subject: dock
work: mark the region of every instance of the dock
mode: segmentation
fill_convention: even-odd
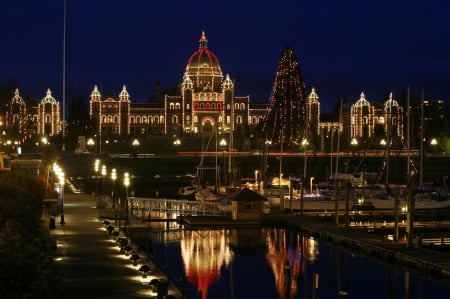
[[[283,214],[277,215],[273,215],[263,219],[262,223],[276,223],[294,229],[319,240],[337,245],[343,249],[357,254],[359,253],[382,262],[397,265],[420,274],[430,279],[450,283],[450,253],[438,251],[423,245],[440,246],[448,246],[450,239],[449,237],[438,237],[422,238],[422,236],[417,236],[412,245],[408,246],[406,240],[400,240],[397,242],[392,241],[392,235],[380,234],[374,234],[372,230],[359,227],[346,227],[343,225],[336,226],[334,223],[323,221],[323,218],[311,216],[302,216],[298,214]],[[448,226],[448,232],[450,232],[450,226]]]

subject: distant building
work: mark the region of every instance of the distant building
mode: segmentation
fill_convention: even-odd
[[[28,136],[36,134],[50,136],[57,135],[61,132],[60,109],[59,102],[53,97],[50,89],[47,90],[46,95],[36,106],[27,107],[26,103],[20,95],[19,91],[17,88],[14,95],[7,105],[6,114],[6,129],[5,131],[8,136],[16,137],[23,142]]]
[[[189,56],[183,76],[177,92],[161,95],[159,83],[156,84],[155,102],[144,103],[135,101],[124,85],[117,96],[102,95],[98,87],[94,86],[90,96],[90,116],[97,134],[109,137],[158,136],[201,136],[215,134],[232,135],[234,140],[243,147],[250,143],[250,139],[258,134],[259,125],[263,120],[269,104],[251,103],[250,96],[236,96],[235,85],[229,74],[224,75],[218,57],[209,49],[206,35],[202,31],[198,49]],[[343,148],[349,148],[350,140],[367,140],[385,138],[391,145],[404,146],[404,110],[394,98],[392,92],[385,103],[370,102],[363,92],[355,103],[344,107],[338,121],[321,118],[319,95],[313,87],[305,102],[305,114],[307,133],[317,144],[309,149],[324,151],[335,151],[333,147],[339,135]],[[61,113],[59,103],[48,89],[45,97],[35,105],[27,106],[17,89],[7,105],[4,133],[20,142],[34,134],[52,136],[60,134],[62,129]],[[434,102],[426,100],[424,104],[425,117],[424,124],[439,124],[443,117],[443,101]]]
[[[228,74],[224,76],[218,59],[213,52],[209,50],[207,37],[203,31],[199,41],[199,48],[189,57],[178,95],[164,95],[163,102],[147,103],[135,103],[131,101],[131,97],[124,85],[118,97],[107,96],[103,98],[96,85],[91,93],[90,106],[90,115],[96,126],[98,134],[106,135],[130,135],[135,136],[144,135],[191,136],[215,133],[220,134],[228,134],[233,131],[235,136],[247,137],[256,127],[261,120],[265,112],[266,105],[259,106],[250,104],[250,96],[236,96],[233,81]]]

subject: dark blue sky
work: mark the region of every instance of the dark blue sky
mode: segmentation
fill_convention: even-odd
[[[155,82],[160,81],[163,88],[174,86],[181,81],[189,55],[197,50],[201,31],[205,30],[209,43],[209,48],[219,59],[224,74],[229,74],[235,81],[236,95],[250,95],[254,101],[267,101],[273,86],[278,61],[284,48],[289,45],[297,56],[308,92],[314,86],[321,100],[323,111],[328,112],[342,96],[356,101],[363,90],[369,100],[384,100],[391,90],[396,96],[410,85],[412,93],[424,92],[428,98],[449,100],[450,93],[450,0],[431,0],[389,1],[385,0],[349,1],[254,0],[200,1],[169,0],[163,1],[131,0],[67,0],[67,61],[66,100],[81,96],[88,99],[94,85],[98,85],[102,94],[118,95],[124,83],[134,101],[142,102],[153,96]],[[50,88],[57,99],[62,99],[63,0],[0,0],[0,84],[12,78],[17,80],[22,94],[29,94],[41,98],[45,96],[46,88]]]

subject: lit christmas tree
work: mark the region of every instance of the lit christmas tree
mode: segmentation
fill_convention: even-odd
[[[263,122],[263,131],[267,139],[274,144],[280,144],[281,142],[288,147],[297,146],[301,140],[308,137],[305,126],[305,101],[306,97],[305,86],[296,56],[291,48],[287,47],[283,52],[278,64],[274,85],[271,93],[270,100]]]

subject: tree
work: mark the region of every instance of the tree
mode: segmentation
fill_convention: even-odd
[[[263,121],[263,131],[267,139],[272,141],[272,144],[279,144],[282,142],[291,146],[298,145],[302,138],[308,138],[308,130],[305,119],[305,102],[306,96],[305,87],[297,59],[292,49],[288,46],[283,52],[278,64],[274,85],[272,91],[268,108]]]
[[[24,238],[34,238],[40,225],[40,220],[45,189],[43,185],[34,177],[19,172],[13,171],[14,172],[2,173],[0,176],[0,229],[3,229],[11,221],[16,223],[16,229]]]
[[[62,293],[60,280],[56,274],[52,269],[51,261],[45,254],[45,250],[42,244],[35,239],[31,241],[24,238],[16,229],[18,224],[11,220],[0,233],[0,262],[1,266],[0,277],[0,290],[2,290],[2,298],[59,298]]]

